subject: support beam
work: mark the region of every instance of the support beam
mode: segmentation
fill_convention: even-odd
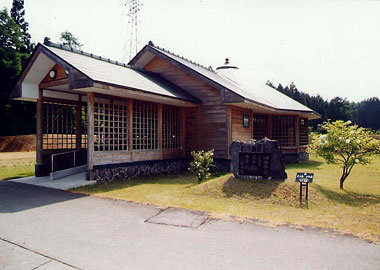
[[[295,133],[296,145],[295,145],[297,149],[297,153],[299,153],[300,141],[300,118],[298,115],[294,117],[295,119],[295,128],[294,126]]]
[[[93,161],[94,141],[94,93],[90,92],[88,93],[87,110],[87,122],[88,120],[87,127],[87,135],[88,133],[87,140],[88,140],[87,145],[87,155],[88,169],[90,172],[93,168]]]
[[[127,105],[127,127],[128,145],[128,151],[132,152],[131,153],[131,161],[133,161],[133,121],[133,100],[129,99],[128,98]]]
[[[180,150],[181,148],[182,157],[186,156],[185,155],[185,131],[186,133],[185,126],[185,110],[184,108],[180,108]]]
[[[273,127],[273,120],[271,115],[268,115],[267,133],[269,139],[272,139],[273,133],[272,135]]]
[[[158,104],[158,108],[157,106],[158,112],[158,149],[160,152],[161,159],[163,159],[163,146],[162,142],[163,134],[163,126],[162,128],[163,122],[163,117],[162,108],[162,104]]]
[[[43,164],[42,155],[42,138],[43,134],[42,127],[43,107],[43,89],[39,87],[39,96],[37,102],[37,117],[36,136],[36,161],[37,165],[41,165]]]
[[[81,95],[79,95],[79,99],[77,104],[76,105],[76,149],[81,149],[81,141],[82,133],[81,128],[82,108],[81,99]]]
[[[227,158],[230,158],[231,155],[230,154],[229,148],[232,142],[232,107],[228,105],[227,106],[227,116],[226,114],[227,120],[227,140],[226,144],[227,150]]]

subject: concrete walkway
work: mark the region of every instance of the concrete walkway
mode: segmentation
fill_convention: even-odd
[[[78,187],[84,186],[91,185],[96,183],[96,181],[86,181],[86,177],[84,172],[76,174],[72,175],[62,178],[56,180],[52,180],[51,181],[50,176],[40,177],[36,177],[34,176],[9,180],[8,181],[38,186],[56,189],[62,190],[66,190]]]
[[[270,228],[248,223],[229,222],[209,219],[205,213],[173,208],[161,209],[154,206],[76,194],[65,191],[7,181],[1,181],[0,186],[0,269],[68,269],[72,268],[77,269],[198,269],[265,269],[332,269],[336,270],[355,269],[379,269],[380,261],[380,245],[369,243],[354,237],[325,233],[320,230],[306,229],[302,231],[287,227]]]

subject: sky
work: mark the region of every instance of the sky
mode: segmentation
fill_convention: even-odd
[[[231,64],[239,67],[240,76],[248,80],[252,80],[264,83],[269,80],[276,84],[280,83],[284,86],[294,82],[298,89],[313,95],[319,94],[328,100],[338,96],[346,98],[350,101],[358,101],[375,96],[380,98],[380,1],[374,0],[276,0],[261,1],[257,0],[139,0],[142,5],[139,15],[140,19],[138,26],[138,48],[141,48],[151,40],[157,45],[206,66],[218,67],[223,64],[225,58],[229,57]],[[129,62],[129,29],[126,0],[64,0],[25,0],[26,18],[33,41],[42,43],[45,36],[50,37],[51,41],[58,42],[61,31],[70,30],[83,45],[82,50],[116,60]],[[11,8],[12,0],[0,0],[0,8]]]

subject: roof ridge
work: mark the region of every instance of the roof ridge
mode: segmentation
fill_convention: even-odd
[[[206,67],[201,64],[191,60],[192,59],[188,59],[185,57],[170,51],[164,48],[157,45],[154,45],[152,41],[149,41],[148,45],[154,48],[161,50],[174,56],[177,57],[181,58],[181,59],[186,61],[190,63],[205,69],[214,73],[215,73],[214,68],[213,70],[212,66]]]
[[[49,41],[51,40],[47,37],[45,37],[43,44],[46,46],[60,49],[72,52],[78,54],[82,55],[98,60],[113,64],[120,66],[127,67],[131,68],[131,66],[122,62],[121,62],[109,59],[111,58],[106,58],[101,56],[95,55],[91,53],[85,52],[83,50],[79,50],[56,43]]]

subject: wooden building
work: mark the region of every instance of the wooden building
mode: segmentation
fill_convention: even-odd
[[[319,118],[317,113],[266,85],[254,84],[248,88],[235,81],[232,73],[238,69],[227,62],[215,70],[200,65],[154,45],[150,42],[132,59],[128,65],[52,43],[46,38],[44,44],[38,44],[27,66],[23,71],[10,98],[37,102],[37,154],[36,175],[46,175],[53,171],[71,166],[86,165],[89,179],[111,179],[180,169],[188,159],[191,150],[202,149],[214,149],[214,157],[220,169],[229,170],[229,147],[232,141],[237,140],[244,141],[266,137],[279,141],[283,152],[288,159],[298,160],[304,158],[308,139],[308,120]]]

